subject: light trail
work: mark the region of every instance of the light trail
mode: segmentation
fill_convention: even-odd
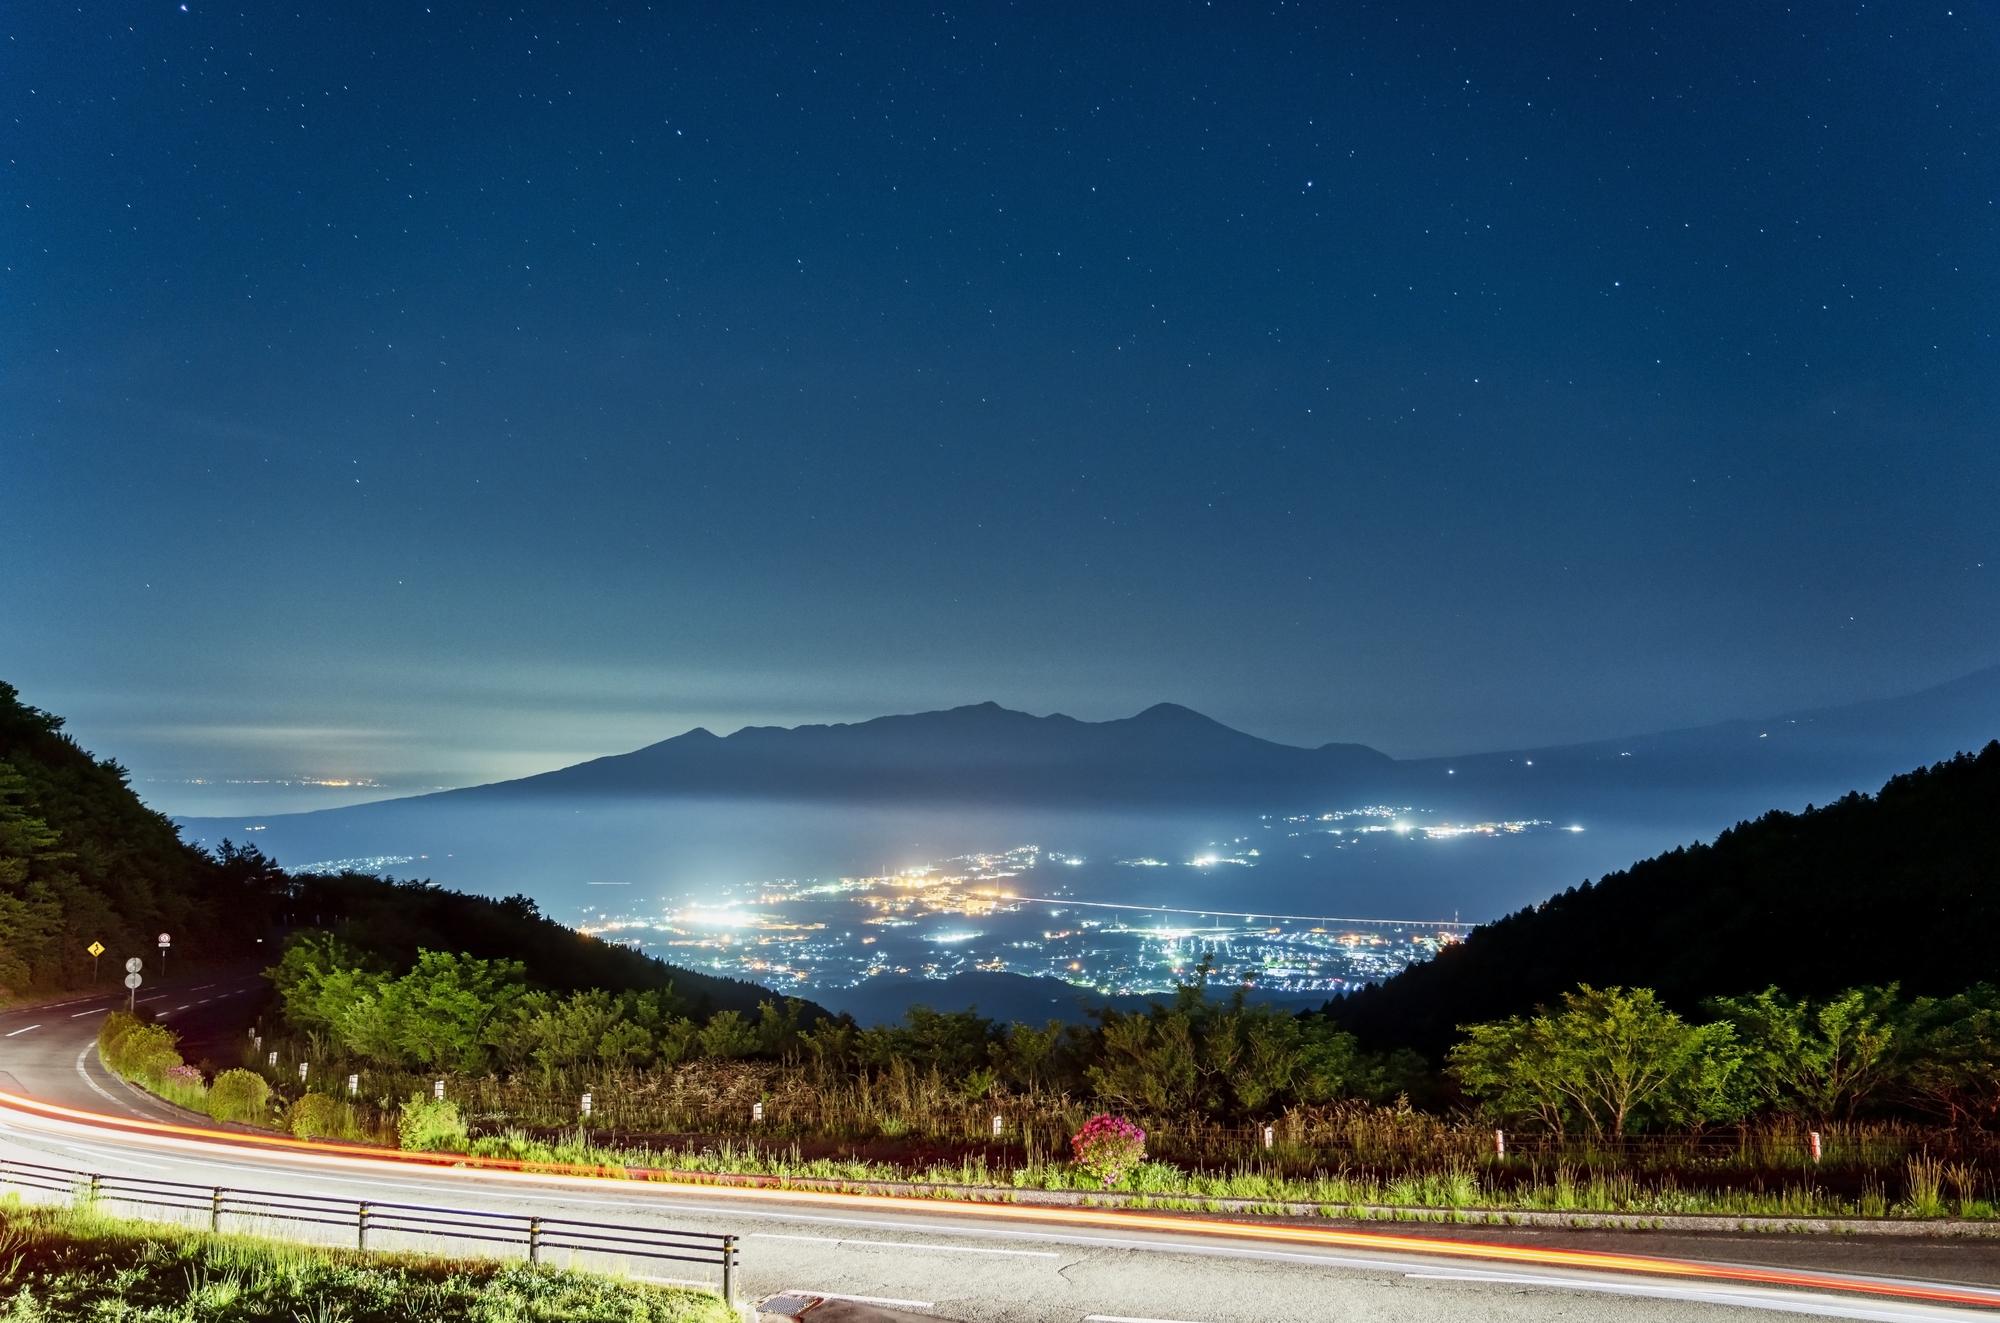
[[[963,1220],[1145,1232],[1202,1239],[1345,1249],[1701,1281],[1719,1281],[2000,1310],[2000,1290],[1600,1251],[1568,1249],[1141,1211],[937,1199],[785,1188],[770,1180],[726,1181],[635,1169],[623,1174],[643,1179],[620,1181],[620,1193],[636,1199],[684,1197],[694,1192],[720,1203],[775,1203]],[[53,1121],[57,1126],[155,1137],[168,1147],[209,1152],[227,1150],[287,1153],[311,1165],[371,1169],[423,1166],[442,1179],[543,1185],[575,1182],[580,1176],[610,1181],[602,1169],[554,1168],[512,1160],[420,1153],[218,1131],[207,1128],[114,1117],[0,1092],[0,1108]]]
[[[1473,922],[1458,921],[1320,916],[1255,912],[1241,912],[1207,909],[1015,895],[1007,899],[1056,906],[1079,906],[1151,913],[1179,914],[1200,917],[1230,917],[1316,923],[1343,926],[1368,925],[1430,929],[1451,929],[1469,931],[1480,925]]]

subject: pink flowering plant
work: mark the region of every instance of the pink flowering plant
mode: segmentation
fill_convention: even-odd
[[[1112,1186],[1145,1158],[1145,1131],[1130,1120],[1110,1114],[1099,1114],[1087,1121],[1072,1138],[1070,1143],[1074,1159],[1084,1171],[1099,1179],[1105,1188]]]

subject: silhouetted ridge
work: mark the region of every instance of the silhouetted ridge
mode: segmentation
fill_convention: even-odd
[[[1714,843],[1675,849],[1482,927],[1434,960],[1329,1006],[1330,1014],[1371,1043],[1412,1045],[1435,1053],[1451,1039],[1455,1025],[1530,1010],[1578,984],[1648,986],[1687,1009],[1705,997],[1749,993],[1774,984],[1795,995],[1822,995],[1855,985],[1897,982],[1912,994],[1947,994],[1981,981],[2000,982],[2000,799],[2000,741],[1981,750],[1893,778],[1873,797],[1855,794],[1801,813],[1773,812],[1722,833]]]

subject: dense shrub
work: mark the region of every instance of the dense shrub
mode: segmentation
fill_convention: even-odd
[[[469,1135],[458,1106],[449,1100],[431,1098],[414,1093],[401,1109],[397,1125],[399,1146],[404,1150],[463,1153],[469,1149]]]
[[[293,1102],[286,1111],[284,1121],[286,1129],[299,1138],[357,1139],[364,1136],[353,1105],[324,1093],[307,1093]]]
[[[238,1068],[225,1071],[218,1075],[210,1087],[207,1098],[210,1114],[221,1120],[252,1123],[268,1120],[271,1091],[267,1082],[260,1076],[248,1070]]]
[[[101,1060],[115,1073],[156,1087],[168,1078],[169,1072],[184,1065],[174,1035],[162,1025],[144,1023],[122,1012],[113,1012],[100,1030],[99,1047]]]
[[[1107,1187],[1114,1185],[1129,1171],[1135,1168],[1145,1158],[1145,1132],[1132,1121],[1109,1114],[1100,1114],[1091,1118],[1071,1139],[1072,1154],[1080,1167]]]

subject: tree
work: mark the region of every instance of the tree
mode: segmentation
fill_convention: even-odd
[[[1918,999],[1910,1008],[1908,1046],[1903,1078],[1912,1100],[1954,1125],[1991,1126],[2000,1121],[2000,989],[1984,982],[1952,997]]]
[[[699,1032],[696,1039],[700,1056],[726,1060],[745,1058],[754,1055],[758,1047],[758,1036],[753,1026],[738,1012],[732,1010],[718,1013]]]
[[[1630,1125],[1652,1121],[1689,1125],[1741,1115],[1741,1097],[1731,1088],[1742,1058],[1728,1023],[1693,1026],[1660,1004],[1652,990],[1580,987],[1564,996],[1561,1011],[1464,1028],[1468,1038],[1450,1053],[1451,1071],[1467,1091],[1506,1109],[1533,1114],[1560,1131],[1567,1120],[1580,1121],[1601,1137],[1622,1137]]]
[[[1779,1111],[1822,1121],[1838,1116],[1851,1119],[1857,1106],[1877,1091],[1888,1080],[1896,1050],[1895,988],[1850,989],[1817,1003],[1788,998],[1773,987],[1749,997],[1715,999],[1709,1007],[1732,1025],[1744,1052],[1743,1080],[1753,1097]]]

